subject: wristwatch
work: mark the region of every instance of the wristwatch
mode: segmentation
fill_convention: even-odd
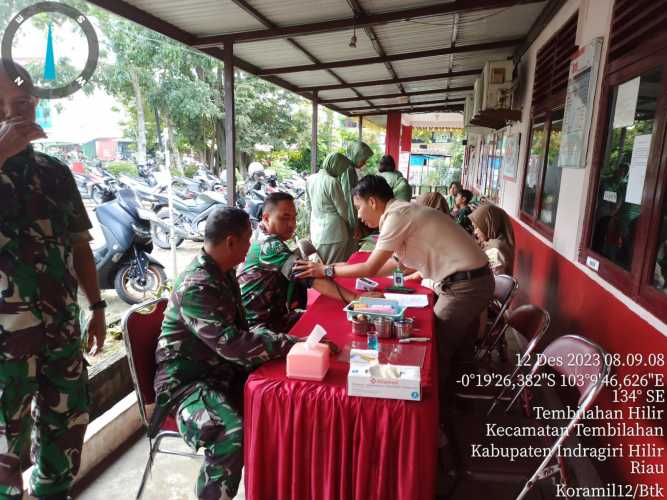
[[[89,306],[89,311],[94,311],[100,309],[104,309],[108,306],[105,300],[101,300],[99,301],[94,303]]]
[[[326,265],[324,269],[324,273],[325,277],[329,279],[333,279],[335,276],[335,267],[332,265]]]

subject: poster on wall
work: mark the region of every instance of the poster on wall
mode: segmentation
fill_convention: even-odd
[[[516,174],[517,176],[520,141],[521,133],[516,133],[518,134],[504,135],[503,160],[503,178],[507,180],[516,180]]]
[[[602,44],[602,38],[598,37],[577,52],[573,57],[570,66],[563,124],[558,161],[558,166],[564,168],[584,168],[586,159],[595,91],[597,84],[599,64]]]

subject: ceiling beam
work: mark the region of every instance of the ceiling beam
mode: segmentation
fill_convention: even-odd
[[[364,30],[377,54],[381,57],[385,57],[387,54],[376,32],[372,26],[366,26]],[[359,0],[346,0],[352,9],[355,17],[368,15]],[[384,62],[385,66],[391,77],[398,80],[398,76],[391,62]],[[399,90],[403,95],[407,95],[405,89],[399,82],[398,86]]]
[[[247,0],[230,0],[236,5],[250,15],[263,24],[268,28],[276,28],[277,25],[255,8],[248,3]],[[287,38],[286,41],[291,45],[304,54],[309,60],[315,64],[319,64],[322,62],[309,51],[299,43],[291,38]],[[332,70],[328,70],[328,73],[336,79],[340,84],[344,84],[348,83]],[[356,95],[363,100],[363,97],[357,90],[353,89]],[[368,104],[372,104],[372,103],[367,100]]]
[[[373,57],[316,64],[260,69],[259,75],[264,76],[309,71],[347,67],[360,66],[412,59],[446,55],[481,51],[512,47],[516,46],[522,42],[522,39],[512,39],[499,41],[429,50],[389,55],[382,57]]]
[[[516,64],[530,47],[566,2],[566,0],[550,0],[545,6],[532,25],[523,41],[515,50],[512,57],[515,63]]]
[[[336,90],[347,89],[355,87],[363,87],[404,83],[424,81],[447,78],[453,78],[467,76],[475,76],[481,73],[483,69],[479,69],[458,71],[453,71],[445,73],[406,77],[395,79],[389,79],[349,83],[346,85],[325,85],[310,87],[302,87],[301,90],[306,91],[317,91]]]
[[[447,106],[449,107],[440,106],[426,107],[422,108],[411,106],[413,107],[407,107],[403,109],[392,110],[382,111],[381,110],[363,113],[353,113],[349,116],[355,117],[362,116],[369,116],[386,115],[390,111],[397,111],[403,113],[420,113],[443,112],[463,112],[463,105],[456,105],[454,106]]]
[[[397,108],[421,105],[434,105],[459,104],[463,104],[465,100],[455,99],[457,100],[443,99],[438,100],[434,100],[419,102],[409,103],[411,102],[397,104],[375,105],[371,106],[343,108],[346,112],[363,111],[367,110],[386,109]]]
[[[201,48],[223,45],[226,39],[231,40],[235,43],[240,43],[321,33],[349,30],[355,27],[360,28],[400,21],[416,19],[423,17],[490,9],[505,8],[520,4],[535,3],[544,0],[455,0],[450,2],[427,6],[393,11],[384,13],[355,16],[342,19],[323,21],[292,26],[232,33],[200,37],[192,43],[194,47]]]
[[[363,100],[357,97],[345,98],[332,98],[334,99],[319,100],[320,104],[327,104],[349,102],[364,100],[370,100],[411,96],[415,96],[444,93],[457,92],[465,92],[473,90],[473,86],[462,86],[460,87],[453,87],[436,89],[420,91],[400,93],[386,94],[363,96]]]

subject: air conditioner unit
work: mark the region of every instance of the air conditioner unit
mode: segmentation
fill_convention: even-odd
[[[512,78],[513,64],[511,60],[502,60],[498,61],[489,61],[484,65],[483,74],[483,87],[481,110],[500,109],[510,109],[512,104],[511,94],[512,92]]]
[[[484,88],[483,77],[476,79],[473,85],[473,110],[472,117],[476,116],[482,109]]]

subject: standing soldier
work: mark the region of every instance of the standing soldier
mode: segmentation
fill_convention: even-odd
[[[94,313],[90,325],[88,347],[93,354],[102,349],[105,336],[104,303],[100,298],[94,259],[89,245],[91,225],[72,176],[67,166],[48,156],[35,153],[29,143],[46,135],[35,122],[35,110],[38,100],[28,92],[31,88],[30,78],[23,68],[17,67],[25,82],[21,89],[11,81],[5,69],[11,62],[0,59],[0,498],[20,499],[23,494],[21,457],[30,440],[30,408],[34,419],[31,456],[34,466],[30,482],[30,493],[40,499],[65,500],[79,467],[84,434],[88,421],[89,398],[87,372],[82,354],[77,301],[77,284],[81,285]]]
[[[250,245],[251,228],[248,216],[244,211],[234,208],[223,208],[210,213],[206,224],[204,248],[201,253],[177,279],[165,314],[156,354],[157,370],[154,382],[158,406],[153,418],[151,430],[157,429],[167,412],[175,412],[179,431],[188,445],[194,449],[205,448],[205,460],[196,483],[196,496],[205,500],[232,499],[237,492],[243,463],[241,414],[243,386],[247,371],[269,360],[284,356],[298,339],[260,327],[250,329],[246,320],[234,268],[244,260]]]

